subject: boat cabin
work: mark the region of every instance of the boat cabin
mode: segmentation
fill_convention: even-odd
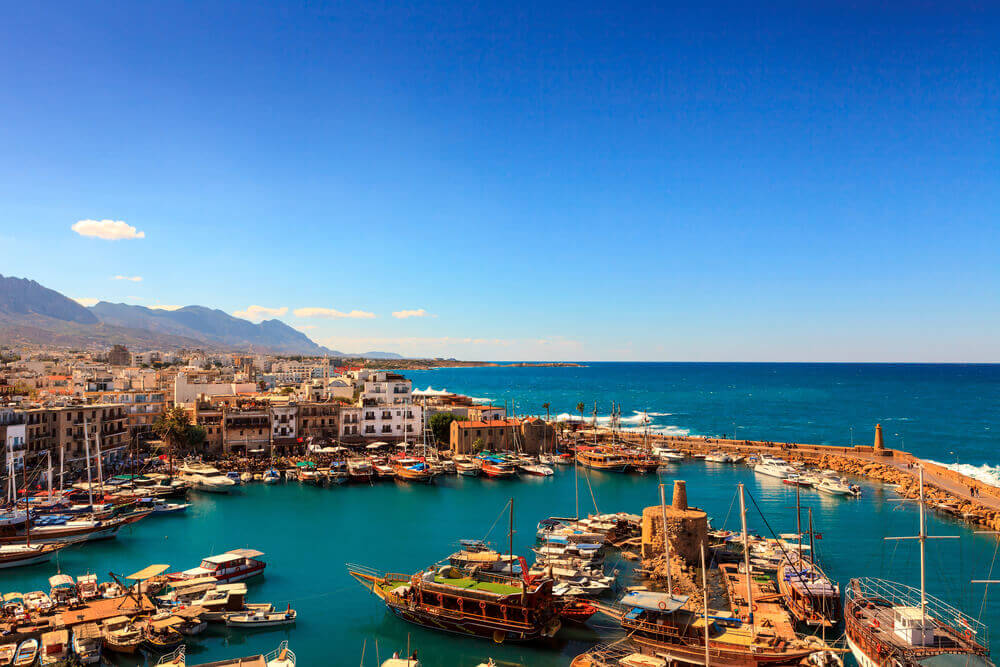
[[[935,632],[935,622],[918,607],[900,607],[892,607],[893,627],[894,634],[903,641],[912,646],[925,646],[934,644]]]
[[[204,558],[198,567],[181,572],[177,578],[187,579],[191,578],[212,577],[221,582],[234,582],[243,580],[262,573],[266,566],[265,562],[259,559],[263,552],[251,549],[235,549],[225,553]]]

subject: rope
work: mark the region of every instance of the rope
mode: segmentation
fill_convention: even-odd
[[[507,502],[487,532],[484,536],[482,541],[485,543],[500,519],[506,513],[511,501]]]
[[[596,501],[596,498],[593,491],[590,480],[589,469],[585,467],[586,479],[588,487],[592,500],[596,514],[600,514]]]
[[[1000,535],[997,535],[996,544],[993,556],[986,579],[991,581],[998,553],[1000,550]],[[981,620],[984,613],[987,601],[989,589],[989,585],[987,584],[984,591],[983,598],[977,620]]]

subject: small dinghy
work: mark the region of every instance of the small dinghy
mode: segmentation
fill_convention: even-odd
[[[37,639],[31,638],[21,642],[18,647],[12,664],[16,667],[27,667],[34,664],[37,658],[39,645]]]

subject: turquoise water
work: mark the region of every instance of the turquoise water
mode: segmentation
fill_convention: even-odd
[[[193,505],[186,516],[153,517],[130,528],[116,540],[70,548],[61,554],[58,566],[67,573],[130,573],[156,561],[181,569],[193,566],[204,556],[237,547],[256,547],[267,553],[267,575],[250,584],[251,600],[290,604],[300,612],[296,627],[251,633],[212,628],[189,647],[192,663],[270,650],[287,637],[303,665],[358,665],[367,640],[365,665],[375,665],[375,641],[382,659],[411,643],[426,666],[472,666],[492,655],[500,665],[564,665],[588,647],[615,635],[611,622],[596,617],[586,628],[567,628],[550,644],[534,646],[505,645],[444,635],[407,624],[386,613],[381,603],[346,576],[345,563],[353,562],[393,571],[412,572],[450,554],[459,538],[484,536],[496,520],[491,540],[506,545],[506,516],[498,518],[509,498],[515,496],[516,550],[527,555],[537,520],[552,514],[573,514],[573,468],[559,468],[555,477],[501,481],[449,477],[430,487],[384,484],[323,489],[291,483],[274,486],[252,485],[229,497],[191,493]],[[995,437],[989,428],[998,420],[1000,375],[994,366],[837,366],[729,364],[602,364],[584,368],[509,369],[499,368],[414,372],[415,385],[441,387],[499,401],[514,399],[519,411],[540,412],[542,402],[550,401],[558,414],[599,397],[605,414],[613,398],[626,410],[652,410],[659,428],[721,434],[735,428],[742,437],[844,443],[853,423],[857,440],[870,437],[871,424],[882,421],[891,445],[905,438],[906,448],[931,457],[956,449],[963,460],[995,464]],[[803,507],[813,507],[816,528],[825,536],[816,546],[829,574],[844,583],[853,576],[880,576],[918,585],[918,553],[915,542],[883,541],[884,536],[912,535],[917,531],[916,507],[895,501],[891,489],[863,482],[864,496],[853,501],[802,491]],[[929,590],[996,627],[1000,619],[1000,606],[969,580],[988,576],[997,542],[947,518],[930,515],[930,534],[960,535],[960,540],[939,540],[929,543]],[[745,482],[776,532],[794,531],[794,490],[775,479],[757,476],[745,467],[691,462],[675,465],[663,480],[686,479],[691,503],[707,509],[716,527],[738,527],[733,499],[737,482]],[[592,509],[590,487],[601,511],[637,511],[657,501],[657,477],[592,473],[580,483],[582,510]],[[57,563],[0,572],[0,592],[44,588]],[[760,516],[750,515],[751,529],[766,532]]]
[[[408,639],[426,665],[475,665],[490,655],[504,665],[562,665],[589,646],[616,633],[608,621],[598,618],[585,628],[568,628],[549,644],[536,646],[496,645],[490,642],[443,635],[405,623],[386,613],[380,602],[347,577],[344,564],[351,561],[393,571],[412,572],[448,555],[459,537],[483,537],[496,520],[490,539],[506,544],[506,516],[499,517],[508,498],[515,496],[516,550],[526,554],[538,519],[553,513],[572,514],[574,502],[572,467],[560,468],[554,477],[503,481],[449,477],[432,486],[379,485],[318,488],[291,483],[273,486],[251,485],[231,496],[192,494],[194,504],[187,516],[153,517],[131,528],[117,540],[71,548],[62,554],[58,564],[64,572],[130,573],[156,561],[178,568],[192,567],[203,556],[237,547],[251,546],[267,552],[267,575],[250,584],[251,600],[290,604],[300,612],[295,628],[248,633],[214,628],[190,645],[190,659],[200,662],[270,650],[287,637],[303,665],[360,665],[363,642],[367,641],[366,665],[373,665],[376,639],[382,660],[394,649],[404,650]],[[917,584],[917,551],[914,543],[882,541],[885,535],[912,535],[916,530],[916,508],[892,501],[889,489],[865,484],[865,495],[859,500],[835,499],[803,491],[803,505],[813,508],[817,530],[824,534],[817,547],[830,574],[844,582],[851,576],[880,575]],[[707,509],[716,526],[738,527],[733,500],[737,481],[744,481],[777,532],[794,530],[794,490],[774,479],[757,476],[744,466],[726,466],[693,462],[678,464],[664,480],[686,479],[691,502]],[[930,532],[961,535],[963,539],[932,542],[929,563],[931,590],[979,615],[982,589],[971,586],[968,580],[987,575],[995,544],[990,536],[977,535],[952,521],[931,516]],[[592,509],[590,487],[601,511],[636,511],[657,501],[657,477],[592,473],[589,481],[581,479],[581,509]],[[43,588],[56,563],[0,573],[0,591]],[[988,600],[982,618],[991,625],[1000,620],[1000,605]],[[763,520],[751,515],[750,528],[765,531]]]

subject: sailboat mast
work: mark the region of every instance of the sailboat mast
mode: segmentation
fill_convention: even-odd
[[[665,484],[661,483],[659,485],[664,546],[664,555],[666,563],[667,583],[667,594],[672,596],[672,582],[670,558],[669,541],[668,526],[665,499]]]
[[[47,490],[48,502],[51,503],[52,499],[52,471],[51,450],[46,450],[47,460]]]
[[[102,462],[101,439],[100,426],[96,431],[95,435],[96,453],[96,464],[98,479],[98,484],[101,498],[103,503],[104,496],[103,481]]]
[[[574,473],[575,495],[575,517],[578,521],[580,517],[579,506],[579,487],[578,480],[579,482],[578,467],[578,446],[574,446]]]
[[[703,596],[703,607],[704,613],[703,617],[705,650],[704,661],[705,667],[709,667],[710,663],[710,651],[709,644],[710,640],[708,614],[709,606],[709,602],[707,584],[707,574],[705,558],[705,547],[703,542],[700,548],[700,553],[702,574]]]
[[[755,637],[755,628],[753,620],[753,598],[750,557],[750,547],[747,528],[744,485],[741,482],[738,486],[741,521],[742,538],[744,547],[744,556],[746,572],[746,587],[748,611],[748,621],[750,625],[751,632],[751,636]]]
[[[514,524],[514,498],[511,496],[510,503],[510,523],[509,538],[510,570],[513,575],[513,546]]]
[[[60,476],[59,487],[60,496],[62,496],[64,489],[64,444],[60,443],[60,448],[59,472]]]
[[[808,518],[810,553],[811,559],[815,564],[814,537],[814,532],[812,518],[812,507],[808,508]]]
[[[922,620],[926,615],[926,582],[925,555],[926,531],[924,497],[924,473],[922,465],[919,469],[919,533],[918,537],[920,549],[920,582],[921,608]]]
[[[801,561],[803,555],[802,552],[802,542],[801,519],[800,491],[800,487],[797,482],[795,486],[796,490],[796,524],[798,543],[798,555]]]

